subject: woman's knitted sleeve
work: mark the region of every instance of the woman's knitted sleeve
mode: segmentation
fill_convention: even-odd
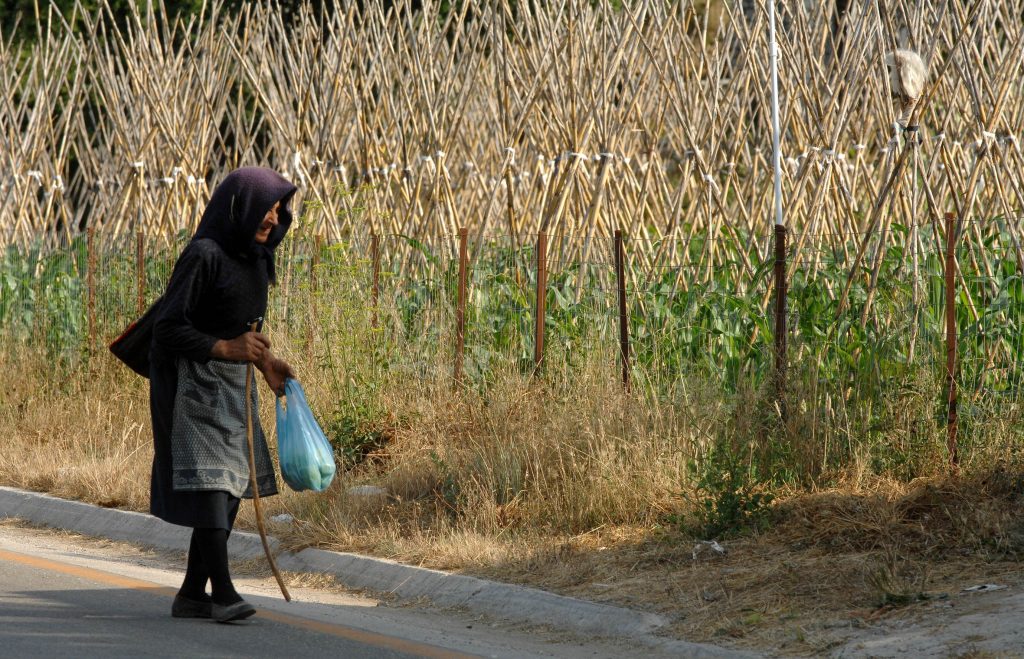
[[[176,263],[161,304],[161,310],[154,327],[154,346],[168,354],[175,354],[191,360],[204,363],[211,358],[211,351],[218,338],[196,329],[196,318],[205,292],[216,281],[218,252],[204,247],[205,240],[188,244]]]

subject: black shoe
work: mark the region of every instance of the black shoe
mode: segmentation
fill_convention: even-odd
[[[195,600],[184,597],[179,594],[175,596],[172,606],[171,617],[180,618],[210,618],[212,614],[212,602]]]
[[[241,620],[249,617],[255,613],[256,609],[246,601],[242,600],[232,604],[224,605],[212,604],[211,615],[217,622],[224,623]]]

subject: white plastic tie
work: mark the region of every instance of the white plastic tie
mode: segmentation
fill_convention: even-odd
[[[443,159],[446,155],[446,153],[442,150],[438,150],[434,155],[438,160]]]
[[[38,170],[31,170],[27,172],[26,177],[34,179],[40,186],[42,183],[42,172]]]
[[[145,166],[143,161],[136,161],[131,164],[131,168],[137,169],[141,169]]]
[[[57,175],[54,177],[52,189],[56,191],[64,191],[64,183],[62,179],[61,175]]]
[[[712,188],[716,191],[720,190],[717,183],[711,175],[705,174],[702,179]]]
[[[866,150],[867,146],[866,144],[862,143],[858,143],[854,145],[853,149],[856,151],[862,151]]]

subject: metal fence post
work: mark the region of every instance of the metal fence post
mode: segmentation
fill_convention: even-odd
[[[615,266],[618,292],[619,329],[620,351],[622,366],[622,382],[625,392],[630,391],[629,370],[630,358],[628,317],[626,299],[626,287],[624,271],[624,250],[622,230],[615,230],[614,238]]]
[[[146,285],[145,276],[145,258],[144,233],[141,228],[136,231],[136,266],[137,288],[137,315],[141,315],[145,309],[145,289]]]
[[[946,223],[946,248],[944,273],[945,283],[946,356],[947,414],[947,444],[951,466],[954,471],[959,471],[958,440],[958,392],[956,379],[957,357],[957,333],[955,300],[956,262],[955,258],[956,226],[956,213],[947,213],[945,217]]]
[[[87,271],[86,275],[87,295],[87,351],[90,356],[93,354],[95,344],[96,332],[95,301],[96,303],[95,278],[95,262],[94,227],[89,227],[86,234],[87,240]]]
[[[786,404],[787,336],[787,291],[786,271],[787,228],[783,225],[775,224],[775,260],[774,264],[775,298],[774,344],[775,352],[775,375],[777,399],[783,419],[786,415]]]
[[[536,300],[535,336],[534,354],[535,374],[539,373],[543,357],[545,332],[546,299],[547,261],[547,236],[545,231],[539,231],[537,242],[537,265]]]
[[[319,288],[318,279],[318,269],[322,247],[322,237],[318,234],[314,239],[310,261],[310,283],[309,287],[310,293],[310,297],[306,327],[306,353],[307,359],[311,360],[313,353],[314,331],[314,326],[317,316],[317,301]]]
[[[380,258],[379,239],[377,234],[374,231],[371,235],[372,284],[372,326],[375,330],[378,326],[379,283],[380,269]]]
[[[456,315],[456,337],[454,375],[454,381],[456,386],[462,385],[463,379],[465,338],[467,288],[468,252],[468,228],[459,228],[459,259],[458,292]]]

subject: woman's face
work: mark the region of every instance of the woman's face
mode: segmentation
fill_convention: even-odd
[[[278,214],[280,207],[280,200],[274,204],[274,205],[267,213],[260,224],[255,235],[255,242],[262,244],[266,243],[273,228],[278,225]]]

